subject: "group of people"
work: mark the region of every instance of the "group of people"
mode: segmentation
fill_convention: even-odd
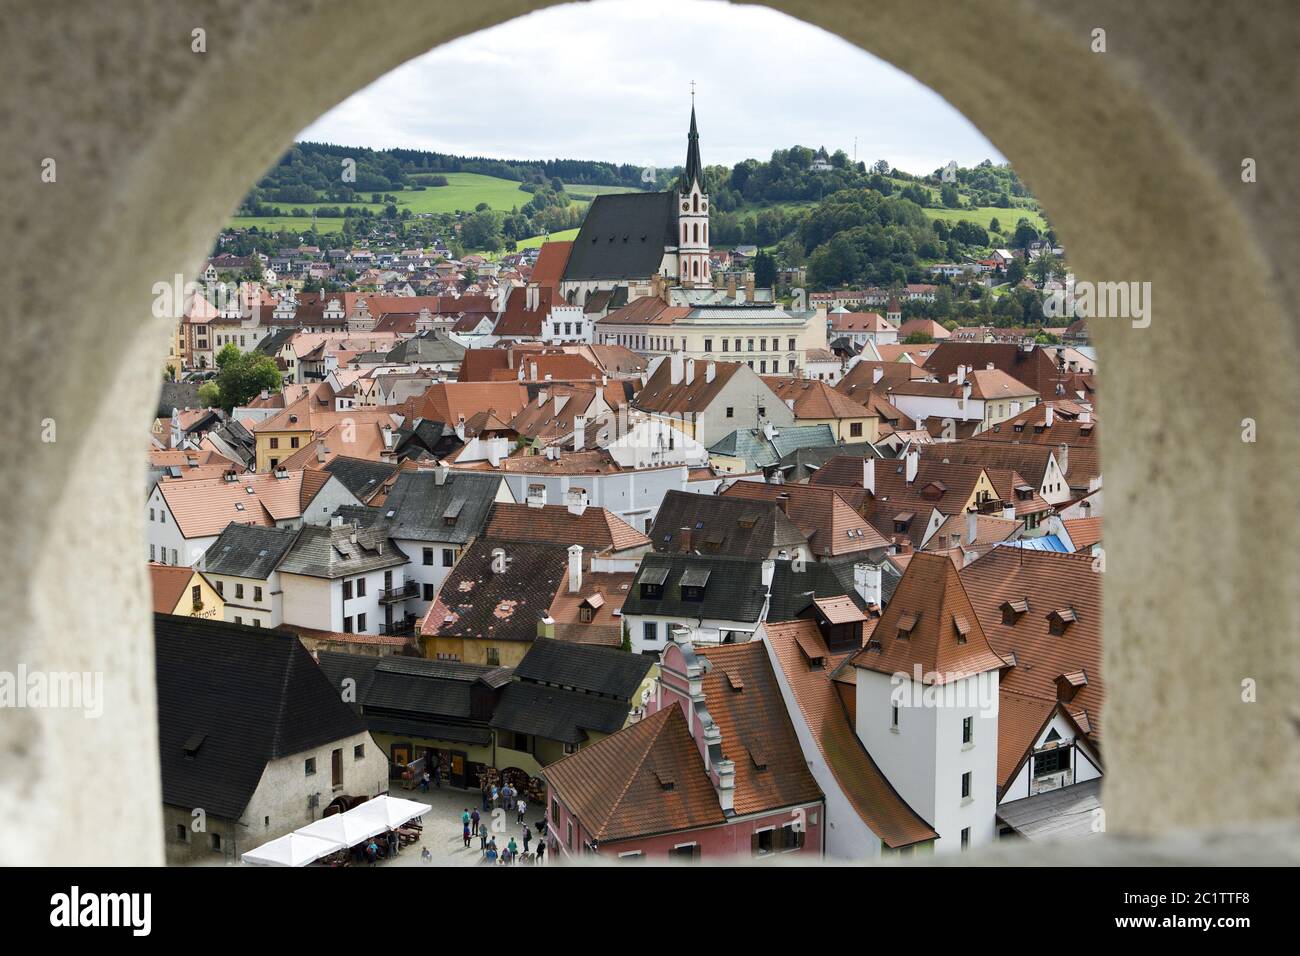
[[[529,850],[533,839],[533,829],[524,822],[525,800],[516,800],[513,808],[517,810],[517,821],[522,827],[520,837],[522,845],[512,836],[504,847],[498,846],[495,836],[491,834],[486,820],[481,817],[478,809],[464,808],[461,819],[463,846],[470,849],[473,837],[478,836],[483,863],[489,864],[512,864],[521,861],[543,863],[545,852],[545,840],[538,838],[535,854]]]
[[[523,824],[528,801],[506,780],[499,789],[495,782],[484,781],[481,788],[482,794],[482,810],[488,811],[501,806],[506,810],[516,810],[516,821]]]
[[[400,852],[400,839],[396,831],[390,830],[385,834],[373,837],[361,847],[361,855],[370,866],[374,866],[379,859],[395,857]]]

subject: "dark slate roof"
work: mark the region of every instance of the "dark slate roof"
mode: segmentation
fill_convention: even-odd
[[[467,549],[446,578],[423,623],[422,634],[533,642],[537,636],[538,623],[547,613],[567,572],[567,550],[565,546],[480,539]],[[507,563],[504,571],[494,571],[492,553],[497,547],[504,550]]]
[[[593,201],[575,240],[564,275],[564,281],[611,279],[646,278],[657,273],[667,246],[677,246],[677,219],[675,194],[666,192],[638,192],[632,193],[598,195]]]
[[[762,561],[692,555],[650,553],[644,557],[622,609],[624,615],[646,615],[745,622],[757,622],[762,611],[765,593],[762,584]],[[781,621],[794,619],[816,598],[847,595],[863,610],[865,606],[852,588],[852,562],[837,562],[836,567],[824,562],[802,562],[802,571],[795,571],[793,561],[776,560],[774,570],[771,602],[766,620]],[[701,601],[687,601],[682,598],[680,582],[683,574],[709,572]],[[664,574],[662,597],[645,599],[641,594],[641,580]]]
[[[170,418],[173,409],[198,408],[200,404],[198,398],[199,382],[172,382],[164,381],[161,387],[157,407],[156,418]]]
[[[383,357],[389,362],[412,363],[445,363],[460,362],[466,351],[465,347],[452,340],[445,333],[436,330],[421,333],[398,344]]]
[[[559,685],[628,702],[641,685],[654,661],[650,657],[630,653],[621,649],[538,638],[514,670],[517,679],[533,683]]]
[[[204,554],[204,570],[211,573],[224,574],[257,579],[266,579],[275,569],[299,536],[299,529],[254,526],[231,522]]]
[[[438,486],[435,471],[403,472],[398,476],[387,496],[383,513],[388,516],[389,534],[396,539],[453,543],[465,543],[482,532],[501,482],[500,475],[450,471],[443,484]],[[457,501],[461,503],[454,524],[448,524],[444,516]]]
[[[382,526],[368,527],[345,524],[337,527],[305,525],[300,529],[298,538],[279,566],[280,571],[326,578],[338,578],[374,570],[399,566],[407,563],[407,557],[388,537]],[[351,540],[355,533],[356,541]]]
[[[794,549],[807,544],[807,537],[781,510],[775,502],[736,497],[706,495],[670,489],[664,496],[649,535],[656,551],[673,552],[683,548],[682,529],[689,529],[690,550],[715,553],[741,558],[766,558],[774,551]]]
[[[366,730],[362,721],[347,705],[294,634],[195,618],[155,614],[154,627],[159,746],[164,804],[184,808],[203,807],[208,814],[225,819],[239,819],[256,789],[268,762],[328,745]]]
[[[694,105],[692,104],[690,123],[688,134],[688,152],[683,174],[683,181],[687,189],[697,180],[703,186],[703,167],[700,156],[699,141]]]
[[[323,466],[325,470],[337,477],[347,490],[359,499],[364,500],[395,472],[398,466],[394,463],[342,456],[337,456]]]
[[[884,458],[880,451],[869,442],[835,444],[823,447],[808,447],[795,449],[784,455],[776,465],[785,483],[797,483],[805,481],[819,468],[832,458],[839,455]]]
[[[283,347],[299,330],[296,323],[294,326],[278,329],[261,340],[256,348],[257,352],[275,357]]]
[[[585,693],[523,682],[513,682],[504,690],[491,722],[493,728],[535,735],[544,739],[576,744],[587,740],[586,730],[607,734],[621,730],[631,709],[627,701],[599,697]]]

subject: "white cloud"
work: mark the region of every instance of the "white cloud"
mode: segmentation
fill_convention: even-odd
[[[326,114],[301,133],[298,138],[380,148],[397,146],[503,158],[573,158],[674,166],[684,160],[690,81],[695,81],[704,162],[732,164],[744,158],[767,158],[774,149],[797,144],[843,150],[869,162],[883,157],[902,169],[924,174],[953,159],[964,165],[1002,157],[970,123],[939,96],[903,72],[824,31],[765,8],[701,0],[664,0],[654,3],[604,0],[547,9],[447,44],[396,69]]]

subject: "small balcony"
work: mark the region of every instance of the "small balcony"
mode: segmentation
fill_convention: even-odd
[[[380,604],[395,604],[418,596],[418,583],[413,581],[409,581],[404,584],[379,590],[378,599]]]
[[[408,615],[390,623],[384,623],[380,625],[379,634],[387,636],[408,636],[415,632],[417,621],[416,615]]]

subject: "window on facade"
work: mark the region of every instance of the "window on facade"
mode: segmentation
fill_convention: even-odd
[[[796,339],[792,337],[788,339],[788,351],[794,351],[796,348]]]
[[[455,562],[455,549],[445,548],[442,551],[442,566],[446,568],[450,568],[454,566]]]
[[[366,581],[363,577],[356,581],[356,594],[358,597],[362,597],[366,595]]]
[[[192,605],[197,608],[202,606],[202,590],[200,585],[195,585],[191,587],[191,593]]]
[[[290,437],[290,447],[294,449],[299,448],[299,443],[300,439],[297,437]]]
[[[573,828],[572,821],[566,821],[566,845],[569,850],[572,851],[574,845],[573,836]]]
[[[752,834],[751,841],[751,848],[754,856],[761,856],[769,854],[774,851],[776,829],[766,829]]]
[[[782,825],[780,849],[787,850],[801,849],[804,845],[805,839],[805,829],[794,822]]]
[[[236,583],[235,588],[235,599],[242,599],[244,596],[244,585],[241,583]]]
[[[1061,747],[1034,755],[1033,760],[1033,774],[1037,776],[1052,774],[1069,770],[1069,763],[1068,748]]]
[[[427,601],[432,601],[434,598],[434,589],[432,583],[422,583],[422,600]]]
[[[356,623],[356,628],[358,632],[364,631],[366,627],[366,613],[357,614]]]
[[[895,729],[899,728],[900,710],[899,705],[895,704],[891,706],[891,727]]]
[[[684,860],[692,860],[700,858],[700,849],[699,844],[694,843],[673,847],[669,852],[669,857],[673,859]]]
[[[970,744],[973,739],[973,717],[968,716],[963,719],[962,728],[962,744]]]
[[[851,437],[860,437],[863,432],[863,424],[860,422],[852,422],[850,425],[850,433]]]
[[[360,760],[364,759],[365,753],[365,748],[364,744],[358,744],[354,746],[354,760]]]
[[[222,839],[221,834],[214,832],[210,834],[210,843],[212,851],[220,852],[222,849]]]
[[[310,757],[305,759],[305,776],[313,776],[316,772],[316,762],[314,757]]]
[[[970,843],[971,827],[966,827],[961,830],[960,844],[963,851],[969,848]]]
[[[966,772],[961,775],[961,797],[964,799],[971,797],[971,772]]]
[[[269,447],[273,449],[278,449],[279,445],[279,439],[276,437],[271,437],[269,440]]]
[[[353,625],[352,618],[349,616],[343,618],[343,629],[344,633],[352,633],[353,629]]]
[[[258,602],[262,601],[263,595],[263,591],[261,586],[254,586],[254,600]]]
[[[486,661],[489,666],[500,666],[500,658],[499,649],[494,647],[488,647],[485,651]]]
[[[428,566],[432,566],[434,562],[434,549],[429,547],[424,547],[422,553],[423,565]]]
[[[712,351],[712,338],[704,338],[704,350],[706,353]]]
[[[734,417],[734,407],[727,407],[725,417],[730,419]]]
[[[643,637],[646,642],[655,642],[659,639],[657,630],[658,626],[657,622],[652,622],[648,621],[643,623]]]
[[[747,340],[747,351],[754,352],[754,345],[755,339],[751,338]]]
[[[350,600],[353,595],[353,582],[349,580],[344,580],[342,587],[343,595],[343,600]]]

